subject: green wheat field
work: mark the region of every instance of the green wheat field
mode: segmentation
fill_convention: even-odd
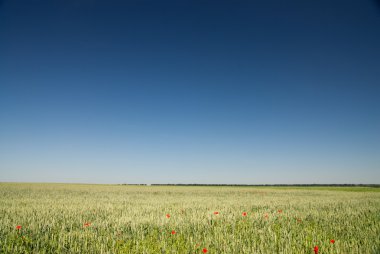
[[[143,186],[108,185],[0,183],[0,253],[230,253],[380,253],[380,188],[362,187],[257,187]]]

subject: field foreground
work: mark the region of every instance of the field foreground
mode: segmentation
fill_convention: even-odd
[[[212,187],[136,186],[56,184],[30,184],[0,183],[0,253],[320,253],[380,253],[380,191],[375,188],[286,188],[264,187]]]

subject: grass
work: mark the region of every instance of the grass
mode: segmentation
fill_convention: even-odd
[[[314,253],[313,248],[317,245],[320,253],[380,253],[380,193],[376,191],[341,191],[334,188],[302,187],[291,188],[275,187],[216,187],[132,186],[63,184],[27,184],[1,183],[0,188],[0,253],[203,253],[203,249],[207,249],[208,253]],[[17,224],[23,227],[16,230]],[[335,240],[334,244],[329,243],[331,239]]]
[[[380,187],[365,187],[357,186],[359,187],[353,186],[347,186],[349,187],[343,186],[288,186],[281,186],[277,187],[273,187],[279,190],[281,189],[284,190],[292,190],[290,189],[296,190],[294,189],[303,190],[318,190],[335,191],[354,192],[380,192]],[[268,187],[263,187],[266,188]]]

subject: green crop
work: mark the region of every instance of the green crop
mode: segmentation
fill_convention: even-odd
[[[361,191],[337,191],[333,189],[313,188],[232,187],[142,186],[55,184],[31,184],[1,183],[0,188],[0,253],[205,253],[259,253],[314,253],[314,247],[318,245],[318,253],[380,253],[380,192],[372,191],[370,187],[365,192],[361,186]]]

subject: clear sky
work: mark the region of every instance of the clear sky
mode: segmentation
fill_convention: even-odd
[[[0,0],[0,181],[115,183],[231,183],[235,184],[312,183],[380,183],[380,3],[373,0],[345,1],[341,0],[297,1],[270,0],[262,1],[201,1],[179,0],[173,1],[119,0]]]

